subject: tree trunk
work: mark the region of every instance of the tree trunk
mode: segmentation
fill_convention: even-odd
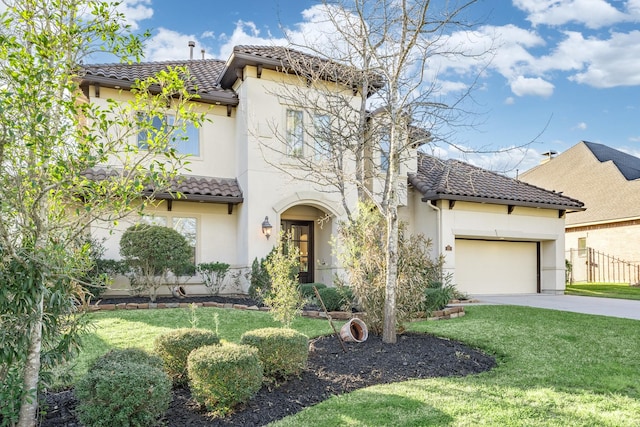
[[[24,372],[23,385],[23,389],[24,393],[21,402],[18,427],[32,427],[36,425],[36,419],[38,404],[37,394],[41,362],[40,360],[42,339],[43,305],[44,293],[41,292],[38,304],[38,311],[34,322],[31,327],[30,334],[30,344]]]
[[[396,334],[396,291],[398,254],[398,228],[397,209],[395,205],[388,206],[387,223],[387,246],[386,265],[387,269],[386,274],[385,302],[384,311],[383,335],[382,339],[384,343],[396,343],[397,339]]]

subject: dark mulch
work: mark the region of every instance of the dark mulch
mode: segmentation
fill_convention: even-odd
[[[455,341],[438,338],[426,334],[408,333],[399,336],[397,344],[383,344],[380,337],[370,335],[364,343],[345,343],[348,352],[344,353],[336,336],[316,338],[310,342],[308,366],[299,378],[293,378],[277,387],[263,387],[251,401],[239,408],[232,414],[223,419],[212,418],[192,400],[188,388],[173,389],[173,398],[164,421],[169,426],[259,426],[283,418],[335,395],[346,393],[368,386],[420,378],[455,376],[462,376],[487,371],[495,366],[495,359]],[[42,426],[80,426],[73,415],[77,402],[71,390],[55,393],[50,393],[45,396],[49,408]]]

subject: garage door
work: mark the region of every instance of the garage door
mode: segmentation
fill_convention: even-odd
[[[537,271],[538,267],[537,242],[514,242],[456,239],[455,256],[455,280],[458,290],[471,294],[511,294],[536,293],[538,286]]]

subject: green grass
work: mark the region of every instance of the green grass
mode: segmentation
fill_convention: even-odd
[[[495,355],[500,363],[494,370],[477,375],[457,378],[437,378],[370,387],[346,395],[335,397],[274,424],[281,426],[476,426],[640,426],[640,338],[638,321],[522,307],[503,306],[466,307],[466,317],[446,321],[414,323],[410,329],[459,340]]]
[[[640,300],[640,287],[632,287],[627,284],[611,283],[588,283],[586,284],[575,284],[567,285],[565,294],[568,295],[590,296],[597,297],[610,298]]]
[[[200,328],[216,331],[216,314],[218,321],[218,334],[222,341],[239,342],[241,335],[247,331],[260,328],[281,326],[268,313],[249,311],[200,307],[194,311],[184,308],[153,310],[126,310],[94,312],[88,315],[92,331],[84,336],[81,354],[71,365],[66,366],[66,372],[58,372],[70,374],[71,379],[61,380],[55,387],[66,387],[70,385],[69,380],[74,381],[86,373],[89,362],[113,348],[138,347],[152,352],[154,339],[161,334],[177,328],[191,327],[194,315]],[[332,333],[332,329],[326,320],[299,318],[293,322],[292,327],[310,337],[315,337]],[[335,322],[338,329],[343,323]]]

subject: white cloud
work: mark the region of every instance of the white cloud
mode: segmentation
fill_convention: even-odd
[[[523,76],[519,76],[511,82],[511,89],[514,94],[518,96],[534,95],[537,96],[548,97],[553,94],[554,86],[553,84],[539,77],[533,78],[528,78]]]
[[[253,22],[239,20],[236,23],[236,27],[231,35],[221,34],[219,39],[223,42],[221,45],[216,57],[224,59],[228,58],[231,54],[234,46],[239,45],[287,45],[287,40],[283,38],[275,38],[268,34],[265,38],[261,35],[260,31]]]
[[[535,26],[539,25],[558,26],[573,22],[574,23],[583,24],[589,28],[594,29],[600,28],[620,22],[628,21],[632,18],[627,14],[617,9],[608,2],[604,0],[514,0],[514,5],[528,14],[527,19]]]
[[[504,101],[504,104],[507,105],[511,105],[515,104],[515,98],[511,97],[507,97]]]
[[[151,7],[151,0],[125,0],[117,6],[117,10],[123,14],[128,24],[131,25],[132,30],[139,30],[139,21],[153,17],[153,10]]]
[[[145,47],[145,60],[152,61],[156,61],[190,59],[190,49],[188,45],[188,41],[196,41],[196,46],[194,49],[193,58],[201,58],[200,48],[207,48],[199,42],[195,35],[189,35],[183,34],[161,27],[153,37],[149,39]]]
[[[587,125],[585,122],[581,122],[577,124],[571,129],[574,130],[586,130],[588,126]]]

